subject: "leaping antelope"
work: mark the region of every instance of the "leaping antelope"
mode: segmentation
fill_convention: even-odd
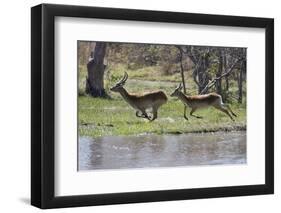
[[[151,121],[155,120],[157,117],[157,111],[160,106],[166,103],[168,99],[165,93],[161,90],[143,93],[138,94],[128,93],[123,86],[125,85],[127,78],[128,80],[128,75],[125,71],[123,78],[113,86],[113,87],[109,89],[114,92],[119,92],[125,101],[136,110],[136,116],[138,117],[145,118]],[[148,116],[147,112],[145,111],[148,109],[152,109],[152,111],[153,117]]]
[[[211,93],[202,95],[188,96],[184,94],[181,90],[182,88],[182,84],[179,84],[179,85],[171,95],[173,97],[178,97],[182,102],[185,106],[184,113],[184,118],[188,120],[187,116],[186,115],[186,108],[187,106],[191,108],[190,115],[191,116],[198,118],[202,118],[201,116],[193,115],[193,114],[197,109],[204,108],[212,106],[228,115],[231,119],[233,121],[234,121],[233,116],[232,118],[231,114],[236,117],[238,116],[230,109],[230,107],[223,103],[221,95],[220,95],[216,93]]]

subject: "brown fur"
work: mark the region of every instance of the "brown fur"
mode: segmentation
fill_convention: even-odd
[[[200,103],[203,102],[208,104],[209,105],[217,101],[220,101],[221,100],[221,96],[215,93],[208,93],[210,94],[200,95],[190,96],[186,96],[186,100],[192,102],[196,103]]]
[[[190,107],[191,109],[190,115],[197,118],[203,118],[192,114],[198,109],[212,106],[228,115],[234,122],[233,116],[232,118],[231,114],[236,117],[236,116],[230,108],[230,107],[224,104],[223,105],[222,99],[220,95],[216,93],[211,93],[202,95],[188,96],[184,94],[179,90],[181,90],[181,86],[179,86],[171,95],[171,96],[175,96],[179,98],[182,101],[184,105]],[[186,115],[186,108],[185,106],[184,115],[184,119],[188,119]]]
[[[167,102],[168,98],[164,92],[160,90],[156,91],[141,93],[129,93],[123,88],[123,84],[118,84],[111,88],[111,90],[115,92],[119,92],[126,102],[130,105],[135,109],[136,109],[136,116],[139,117],[146,118],[151,121],[155,120],[157,117],[157,112],[159,107]],[[153,117],[149,117],[147,114],[146,110],[151,108],[152,110]]]
[[[167,102],[168,98],[167,97],[163,91],[159,90],[159,91],[146,92],[142,94],[130,93],[130,96],[132,100],[139,102],[144,102],[148,104],[161,103]]]

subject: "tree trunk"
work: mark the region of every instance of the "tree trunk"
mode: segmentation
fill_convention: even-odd
[[[181,74],[182,82],[183,86],[184,94],[186,94],[186,87],[184,75],[183,60],[183,52],[181,48],[182,47],[178,47],[180,54],[180,60]]]
[[[216,76],[217,78],[221,76],[222,75],[223,65],[223,53],[224,52],[220,51],[219,56],[219,65],[218,70],[216,74]],[[222,95],[222,80],[221,78],[217,80],[216,83],[216,92],[221,95]]]
[[[225,76],[225,86],[224,88],[225,92],[226,96],[225,94],[225,99],[227,99],[228,94],[227,96],[229,89],[229,81],[228,76],[229,75]],[[226,54],[224,54],[223,58],[224,64],[224,68],[223,68],[225,72],[227,70],[228,66],[228,62]]]
[[[201,64],[199,64],[198,71],[198,94],[201,94],[202,90],[204,90],[208,83],[210,79],[209,78],[207,71],[209,64],[209,57],[208,53],[206,53],[202,56]],[[208,89],[206,89],[206,91],[203,92],[206,93],[208,92]]]
[[[229,81],[228,76],[225,77],[226,82],[225,89],[227,93],[229,89]]]
[[[90,58],[88,63],[87,66],[88,75],[86,81],[86,93],[94,97],[107,97],[107,95],[104,88],[104,71],[106,66],[104,64],[104,59],[106,51],[106,43],[102,42],[96,42],[95,48],[94,49],[91,54],[91,58]]]
[[[246,60],[244,60],[241,62],[241,66],[239,74],[238,83],[238,103],[242,103],[243,93],[243,73],[247,73],[245,72],[246,66]]]

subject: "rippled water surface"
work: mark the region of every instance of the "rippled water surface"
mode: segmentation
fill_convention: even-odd
[[[78,156],[79,170],[110,169],[133,168],[165,167],[186,166],[212,165],[235,164],[246,164],[246,132],[242,131],[240,132],[228,132],[206,133],[196,133],[177,135],[154,135],[132,136],[112,136],[97,138],[79,137],[79,151]]]

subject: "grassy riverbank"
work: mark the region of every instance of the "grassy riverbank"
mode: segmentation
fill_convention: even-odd
[[[213,108],[210,108],[196,111],[194,114],[203,116],[203,119],[199,119],[189,116],[189,120],[185,120],[183,116],[184,105],[177,99],[169,96],[172,92],[180,80],[179,73],[161,77],[161,72],[157,69],[145,69],[134,71],[127,70],[129,77],[125,87],[129,92],[149,91],[159,89],[163,90],[167,95],[169,99],[167,103],[161,107],[158,112],[158,119],[152,122],[135,116],[135,111],[121,98],[120,94],[109,92],[108,88],[114,84],[124,73],[124,69],[120,68],[111,73],[105,74],[105,83],[107,91],[112,99],[93,98],[84,94],[86,72],[85,68],[81,68],[79,74],[79,91],[78,104],[79,134],[86,136],[96,137],[114,135],[129,135],[152,134],[179,134],[193,132],[227,131],[238,130],[246,130],[246,103],[239,104],[235,101],[229,103],[234,112],[238,115],[235,122],[231,121],[229,117],[223,113]],[[187,76],[187,89],[190,94],[197,94],[196,87],[190,77]],[[189,114],[190,109],[187,110]]]
[[[128,106],[122,99],[113,99],[113,100],[85,97],[79,97],[79,134],[95,137],[99,136],[116,135],[131,135],[148,134],[152,133],[157,134],[178,134],[192,132],[203,132],[225,130],[241,130],[246,128],[245,113],[245,108],[242,108],[237,105],[232,105],[233,111],[239,115],[234,123],[224,114],[211,108],[196,112],[205,118],[199,119],[191,117],[188,121],[183,118],[183,106],[181,102],[174,99],[169,100],[169,102],[161,107],[159,111],[159,117],[155,121],[150,122],[145,119],[137,118],[135,115],[135,111]]]

